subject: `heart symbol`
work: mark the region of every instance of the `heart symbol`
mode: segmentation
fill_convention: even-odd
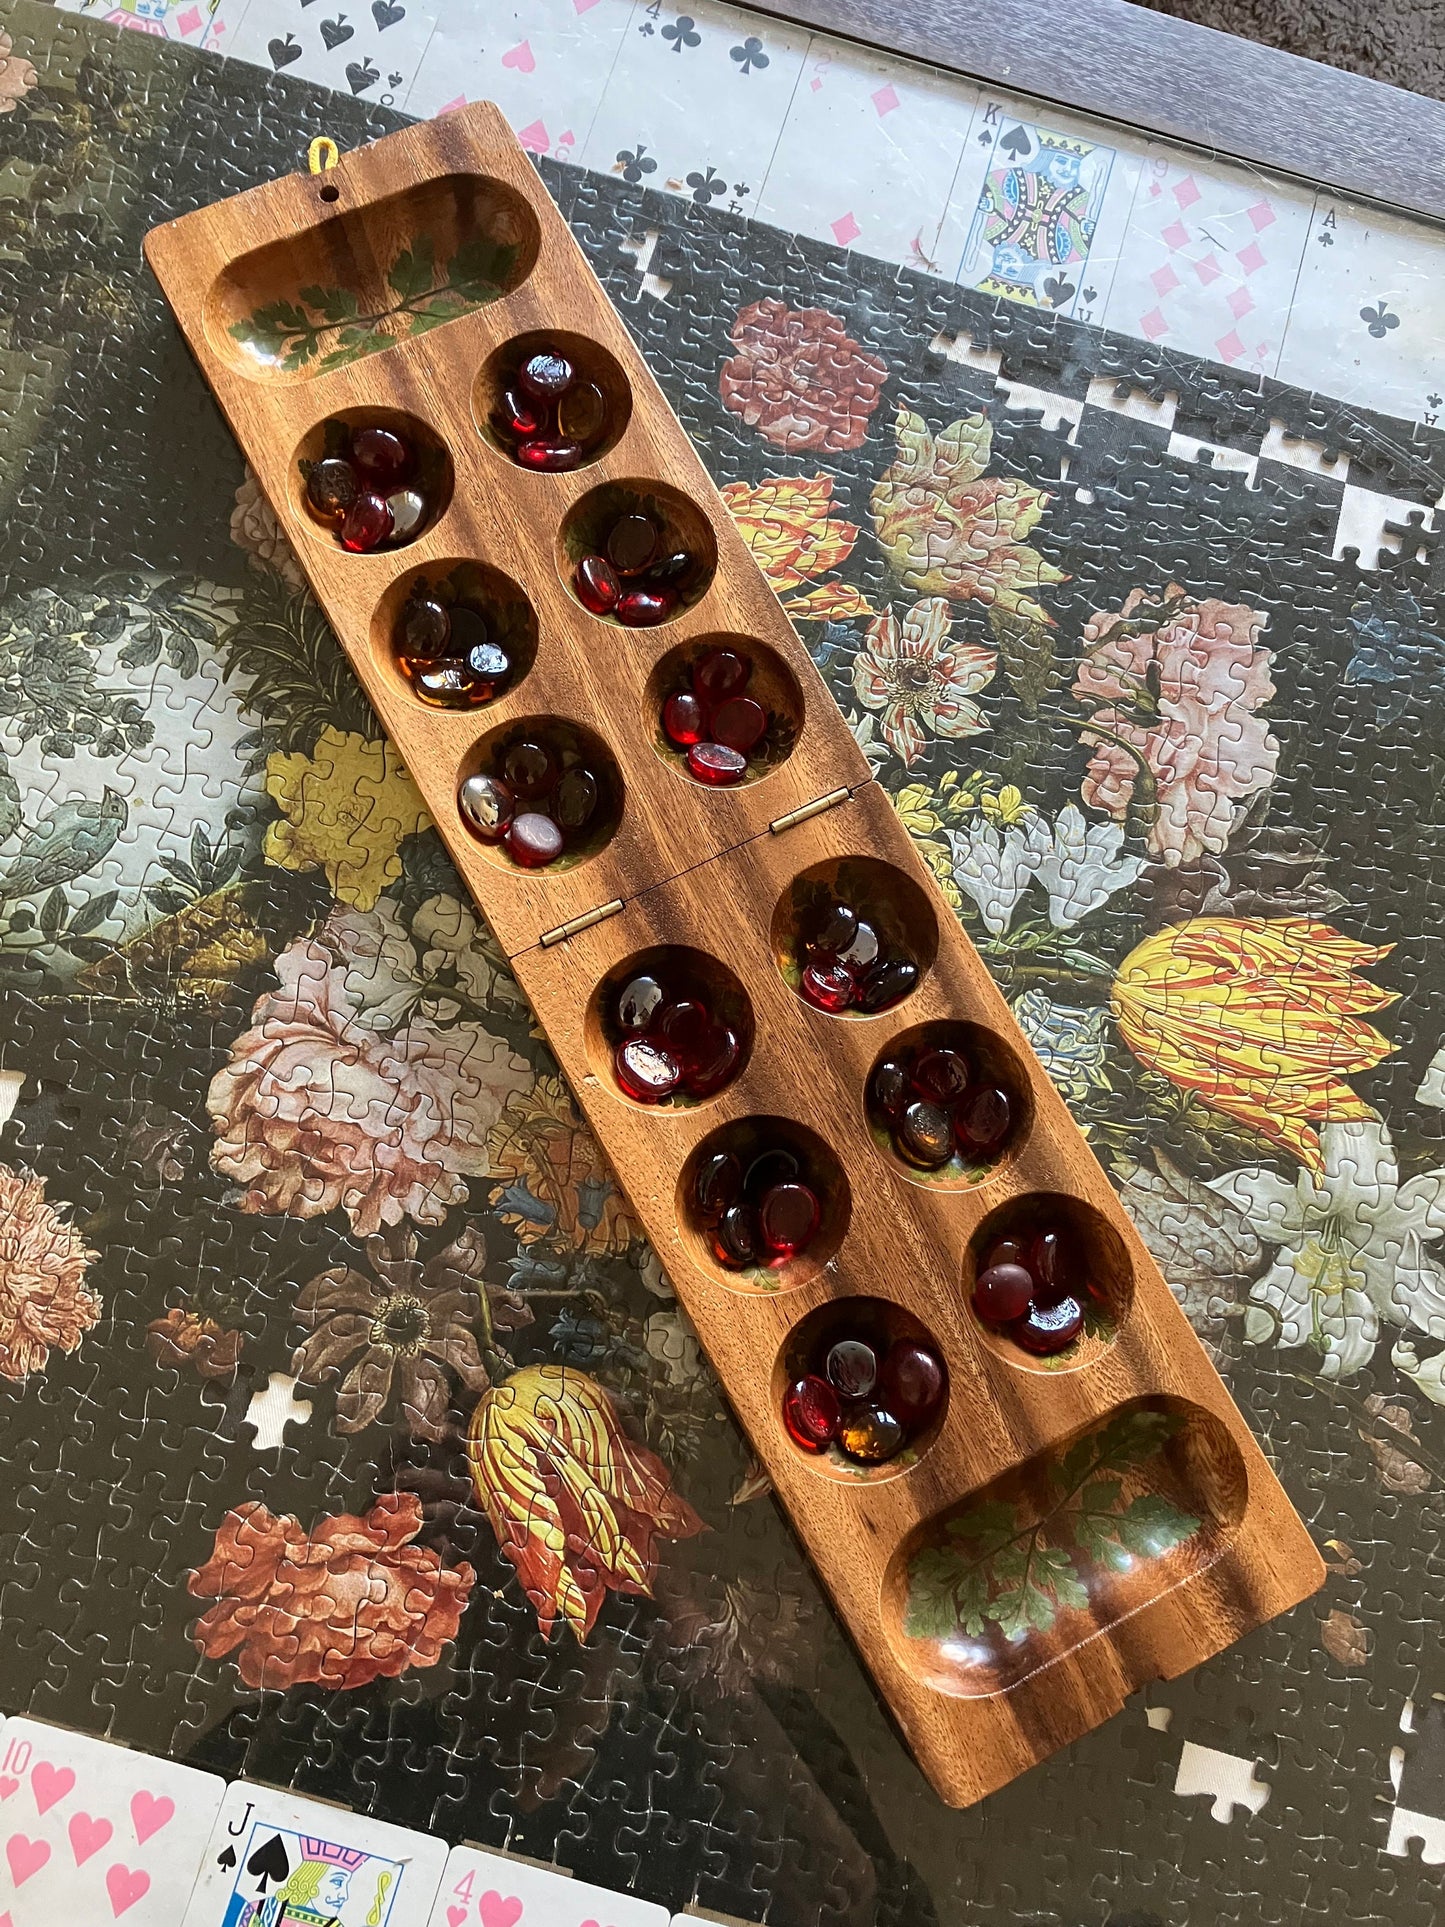
[[[151,1884],[150,1877],[145,1871],[129,1869],[117,1862],[106,1870],[105,1883],[111,1902],[114,1917],[118,1918],[148,1892]]]
[[[389,3],[389,0],[372,0],[371,10],[378,30],[382,31],[405,18],[406,10],[403,6]]]
[[[10,1776],[0,1776],[0,1799],[8,1799],[18,1788],[20,1783],[18,1779]]]
[[[328,50],[332,50],[353,36],[354,28],[347,23],[345,14],[340,14],[333,20],[322,20],[321,25],[321,34]]]
[[[465,1905],[453,1905],[448,1907],[447,1914],[448,1927],[461,1927],[466,1918],[467,1912]]]
[[[358,95],[374,84],[379,77],[379,71],[368,58],[363,64],[352,62],[347,64],[345,71],[353,95]]]
[[[509,1897],[505,1899],[492,1889],[482,1895],[478,1905],[478,1911],[484,1927],[515,1927],[523,1912],[523,1903],[519,1898]]]
[[[18,1888],[49,1861],[51,1850],[47,1842],[40,1840],[32,1841],[22,1834],[16,1833],[6,1842],[6,1855],[14,1882]]]
[[[284,40],[275,37],[268,42],[268,53],[274,68],[278,70],[300,58],[303,50],[300,44],[288,33]]]
[[[113,1833],[112,1824],[105,1818],[93,1818],[83,1812],[77,1812],[68,1821],[68,1832],[77,1867],[108,1843]]]
[[[156,1797],[142,1789],[133,1796],[130,1808],[138,1843],[142,1843],[169,1823],[175,1812],[174,1802],[167,1796]]]
[[[75,1774],[70,1768],[55,1768],[43,1760],[32,1770],[31,1781],[38,1812],[43,1814],[72,1789],[75,1783]]]
[[[535,70],[536,62],[528,41],[524,40],[521,44],[510,50],[501,57],[501,64],[506,68],[529,74]]]

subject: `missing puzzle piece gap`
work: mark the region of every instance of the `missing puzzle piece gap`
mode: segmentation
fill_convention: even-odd
[[[950,361],[985,371],[996,378],[1002,368],[1002,355],[1000,351],[976,347],[970,336],[962,332],[955,336],[941,330],[933,339],[929,346],[929,352]]]
[[[1167,448],[1168,455],[1175,459],[1208,466],[1218,472],[1238,472],[1244,474],[1250,487],[1254,486],[1260,457],[1240,450],[1187,436],[1176,432],[1171,432]]]
[[[1084,406],[1083,401],[1025,384],[1000,379],[996,385],[1005,398],[1005,410],[1010,411],[1040,411],[1040,427],[1049,431],[1059,430],[1067,421],[1070,429],[1069,441],[1076,441]]]
[[[1258,1814],[1270,1799],[1271,1786],[1256,1778],[1256,1762],[1186,1740],[1183,1744],[1174,1791],[1179,1796],[1205,1795],[1211,1798],[1211,1815],[1219,1823],[1226,1824],[1232,1819],[1235,1807],[1244,1807],[1252,1815]]]
[[[1171,389],[1158,399],[1143,389],[1134,387],[1114,376],[1092,378],[1085,398],[1087,405],[1155,425],[1172,433],[1179,402],[1178,394]]]
[[[648,228],[640,239],[628,239],[619,244],[621,253],[634,256],[637,274],[641,277],[639,296],[645,295],[660,302],[665,302],[673,284],[669,278],[655,275],[650,272],[650,265],[660,237],[660,229]]]
[[[1422,548],[1421,536],[1434,526],[1434,513],[1409,502],[1348,483],[1344,485],[1331,559],[1344,560],[1348,550],[1358,551],[1357,567],[1365,571],[1377,569],[1382,554],[1418,553]]]
[[[1305,472],[1320,475],[1338,481],[1346,481],[1349,468],[1348,457],[1342,453],[1328,454],[1323,443],[1291,435],[1281,421],[1272,418],[1259,450],[1259,458],[1283,464]]]
[[[269,1375],[264,1389],[253,1393],[241,1423],[255,1428],[253,1449],[260,1451],[279,1449],[285,1444],[285,1427],[289,1421],[304,1426],[312,1414],[312,1402],[296,1397],[296,1380],[287,1374],[274,1372]]]

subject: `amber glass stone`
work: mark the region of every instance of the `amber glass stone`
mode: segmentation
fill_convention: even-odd
[[[811,958],[832,960],[849,947],[857,932],[859,921],[857,914],[849,904],[839,901],[829,906],[813,924],[807,936],[805,948]]]
[[[618,621],[625,626],[636,627],[656,626],[667,619],[675,604],[675,598],[668,592],[654,592],[643,588],[625,591],[619,598],[614,612]]]
[[[903,1422],[911,1433],[931,1422],[942,1401],[946,1385],[945,1369],[937,1353],[917,1341],[900,1340],[891,1345],[880,1368],[878,1390],[883,1404]]]
[[[396,488],[407,478],[412,466],[412,452],[406,441],[394,431],[380,426],[358,428],[352,435],[351,451],[353,463],[368,487],[384,493]]]
[[[893,1007],[916,987],[920,976],[918,965],[911,960],[897,958],[877,963],[859,983],[857,999],[860,1008],[872,1014]]]
[[[824,1371],[828,1380],[843,1397],[851,1399],[864,1399],[871,1396],[877,1383],[878,1357],[873,1346],[858,1338],[844,1338],[834,1343],[827,1353],[824,1363]]]
[[[983,1157],[994,1155],[1002,1146],[1010,1128],[1012,1109],[1007,1093],[995,1087],[980,1086],[967,1093],[954,1110],[955,1134],[960,1151],[966,1156]]]
[[[557,419],[560,434],[568,440],[585,446],[597,439],[604,431],[607,414],[607,403],[601,390],[595,383],[575,380],[558,402]]]
[[[644,1037],[628,1037],[619,1044],[614,1055],[615,1074],[619,1086],[626,1095],[641,1103],[658,1103],[670,1098],[679,1087],[681,1072],[676,1060],[658,1043]]]
[[[616,1008],[617,1023],[625,1032],[640,1034],[650,1028],[666,1005],[666,992],[660,981],[649,975],[640,975],[630,980],[619,993]]]
[[[306,498],[309,509],[321,520],[332,525],[338,524],[361,491],[361,484],[351,463],[344,459],[329,457],[316,462],[311,468],[306,483]]]
[[[358,496],[347,510],[340,526],[340,539],[343,547],[351,553],[365,553],[377,549],[390,537],[392,530],[391,510],[380,495],[365,493]]]
[[[1047,1305],[1035,1302],[1026,1314],[1009,1328],[1010,1334],[1024,1350],[1039,1356],[1051,1356],[1060,1353],[1073,1343],[1083,1328],[1084,1318],[1083,1307],[1075,1297],[1066,1295]]]
[[[599,800],[599,786],[591,771],[579,765],[564,772],[558,781],[552,800],[552,813],[563,830],[571,834],[581,831],[593,817]]]
[[[732,785],[742,780],[747,770],[747,759],[736,750],[716,742],[705,741],[691,745],[686,756],[689,772],[696,780],[713,787]]]
[[[456,709],[473,707],[485,702],[493,692],[480,683],[464,660],[448,657],[439,659],[405,660],[413,691],[422,701],[433,707]]]
[[[713,1233],[711,1241],[713,1251],[719,1262],[729,1269],[740,1270],[760,1262],[759,1237],[755,1212],[750,1205],[738,1201],[727,1208]]]
[[[838,1440],[841,1450],[850,1458],[862,1464],[882,1464],[894,1458],[907,1444],[907,1433],[901,1421],[883,1407],[874,1405],[855,1415],[850,1414],[843,1419]]]
[[[718,706],[713,715],[711,732],[714,740],[746,756],[757,745],[767,729],[767,714],[755,700],[746,696],[731,699]]]
[[[706,703],[717,705],[743,694],[752,673],[752,661],[731,650],[720,649],[709,652],[698,664],[694,672],[694,687]]]
[[[759,1223],[763,1244],[774,1258],[789,1259],[804,1252],[818,1230],[821,1214],[820,1200],[809,1186],[799,1183],[787,1183],[774,1186],[763,1195],[758,1207]]]
[[[567,472],[580,466],[583,458],[581,447],[576,443],[559,437],[536,436],[519,442],[514,456],[518,464],[539,472]]]
[[[679,748],[688,748],[704,739],[706,722],[702,704],[691,690],[679,690],[668,697],[663,708],[662,718],[664,731],[670,741]]]
[[[693,1184],[694,1205],[698,1216],[706,1224],[712,1225],[718,1223],[729,1206],[739,1201],[742,1194],[743,1181],[740,1161],[733,1153],[717,1152],[705,1158],[699,1166]]]
[[[832,1387],[823,1378],[810,1374],[790,1382],[784,1393],[782,1411],[785,1428],[796,1444],[810,1452],[821,1452],[837,1438],[841,1420],[839,1400]]]
[[[413,595],[404,606],[399,623],[401,648],[406,655],[423,658],[440,656],[445,653],[451,634],[451,618],[445,606],[429,596]]]
[[[970,1083],[971,1069],[968,1059],[961,1053],[946,1046],[924,1050],[913,1063],[912,1078],[914,1086],[921,1096],[941,1105],[950,1105],[963,1095]]]
[[[392,519],[391,542],[395,547],[408,542],[421,532],[428,513],[427,504],[423,496],[414,488],[394,490],[385,497]]]
[[[952,1118],[944,1107],[922,1099],[916,1099],[907,1105],[895,1129],[895,1146],[906,1161],[922,1169],[938,1169],[951,1159],[954,1147]]]
[[[978,1275],[972,1296],[973,1309],[985,1323],[997,1326],[1010,1324],[1030,1311],[1034,1296],[1034,1283],[1031,1273],[1017,1263],[1000,1262],[992,1264]]]
[[[578,563],[574,576],[575,592],[585,608],[596,615],[607,615],[615,609],[621,590],[617,574],[604,556],[594,554],[586,556]]]
[[[502,773],[516,795],[521,799],[534,800],[549,792],[557,779],[557,766],[554,756],[544,744],[532,740],[524,739],[510,744],[502,759]]]
[[[799,988],[804,999],[815,1007],[831,1014],[836,1014],[846,1010],[854,1003],[855,983],[849,972],[840,963],[809,963],[801,974]]]
[[[873,1108],[890,1120],[898,1119],[911,1098],[911,1084],[909,1076],[902,1063],[884,1058],[875,1069],[869,1086],[869,1101]]]
[[[515,815],[506,833],[505,842],[508,853],[520,868],[541,868],[549,865],[562,855],[564,844],[563,832],[550,816],[534,811]]]
[[[554,401],[565,393],[572,385],[575,375],[572,363],[564,355],[552,350],[542,350],[528,357],[520,366],[518,379],[523,390],[532,397],[547,401]]]
[[[481,840],[491,843],[500,842],[513,818],[514,799],[507,785],[497,778],[479,774],[464,780],[459,792],[459,807],[468,825]]]
[[[640,575],[657,554],[660,532],[657,524],[651,517],[641,514],[630,514],[619,517],[608,533],[605,546],[608,559],[621,577]]]

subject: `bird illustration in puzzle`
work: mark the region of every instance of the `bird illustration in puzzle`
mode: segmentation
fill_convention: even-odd
[[[0,904],[32,897],[79,877],[93,869],[115,846],[128,819],[128,803],[120,793],[107,786],[100,800],[66,801],[53,809],[24,834],[14,854],[0,873]]]

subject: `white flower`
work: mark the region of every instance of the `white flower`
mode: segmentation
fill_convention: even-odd
[[[476,916],[470,906],[454,896],[443,894],[425,900],[412,918],[412,934],[423,950],[422,977],[432,980],[443,971],[454,973],[454,981],[464,996],[481,1009],[506,1005],[525,1009],[525,998],[488,923]]]
[[[703,1370],[699,1344],[692,1326],[681,1311],[658,1311],[647,1317],[644,1328],[644,1344],[649,1355],[663,1367],[669,1383],[676,1386],[686,1385],[701,1375]]]
[[[1071,1104],[1086,1103],[1091,1089],[1108,1089],[1107,1047],[1110,1030],[1110,1014],[1106,1007],[1078,1007],[1054,1001],[1041,989],[1033,986],[1014,1000],[1012,1007],[1017,1023],[1056,1086]]]
[[[1445,1340],[1445,1272],[1423,1248],[1445,1233],[1445,1170],[1429,1171],[1401,1185],[1389,1131],[1380,1119],[1325,1124],[1320,1134],[1325,1163],[1320,1177],[1302,1169],[1293,1185],[1267,1167],[1247,1167],[1212,1181],[1210,1187],[1249,1217],[1261,1239],[1278,1247],[1275,1262],[1251,1289],[1244,1336],[1255,1345],[1273,1338],[1283,1348],[1311,1345],[1323,1354],[1322,1376],[1349,1377],[1371,1359],[1383,1320]]]
[[[1144,858],[1120,854],[1125,830],[1110,820],[1090,822],[1076,804],[1069,803],[1052,823],[1032,809],[1013,823],[998,827],[983,818],[972,819],[965,829],[950,832],[955,883],[976,904],[991,935],[1004,934],[1032,880],[1036,878],[1047,893],[1049,922],[1056,928],[1070,928],[1107,902],[1112,894],[1134,883],[1144,866]]]
[[[972,819],[964,830],[949,831],[954,880],[958,888],[975,903],[989,932],[997,937],[1006,932],[1049,841],[1048,825],[1032,813],[1028,819],[997,828],[982,817]]]
[[[1430,1061],[1416,1094],[1417,1101],[1433,1108],[1445,1109],[1445,1043],[1442,1044]]]
[[[1445,1352],[1438,1353],[1421,1363],[1414,1345],[1407,1338],[1399,1338],[1391,1350],[1391,1361],[1401,1373],[1409,1378],[1420,1391],[1434,1403],[1445,1405]]]
[[[342,964],[345,997],[352,1007],[355,1022],[369,1030],[390,1031],[404,1021],[406,1014],[420,1000],[416,953],[394,900],[382,897],[370,912],[339,906],[331,910],[317,938]]]

